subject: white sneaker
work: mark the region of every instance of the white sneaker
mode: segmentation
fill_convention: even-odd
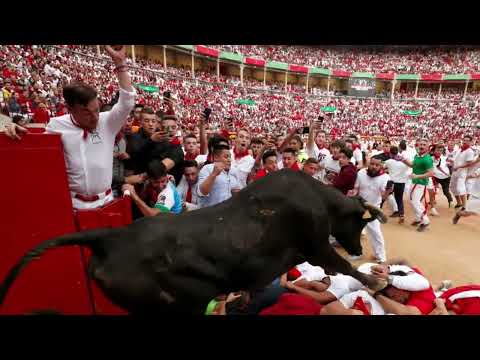
[[[431,215],[434,216],[439,216],[439,215],[438,211],[434,208],[432,208],[430,212]]]

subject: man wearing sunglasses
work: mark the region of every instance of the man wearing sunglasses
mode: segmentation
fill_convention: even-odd
[[[125,46],[118,45],[116,46],[106,46],[106,50],[114,62],[115,67],[113,71],[117,74],[120,88],[119,100],[110,111],[100,113],[100,106],[96,90],[84,83],[73,83],[63,87],[63,94],[69,114],[51,119],[46,128],[46,132],[61,134],[70,190],[74,209],[92,209],[100,207],[114,199],[111,188],[113,171],[112,164],[115,137],[123,126],[135,104],[135,98],[136,92],[132,86],[131,79],[125,61],[126,57]],[[6,135],[13,139],[20,140],[21,134],[28,133],[27,129],[12,123],[6,130]]]

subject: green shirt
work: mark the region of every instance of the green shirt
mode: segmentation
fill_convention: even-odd
[[[416,155],[413,162],[413,174],[418,175],[422,175],[429,171],[429,170],[433,168],[433,161],[430,155],[428,154],[424,154],[426,155],[420,156]],[[429,180],[428,178],[425,178],[421,179],[412,179],[412,183],[415,184],[423,185],[427,185]]]

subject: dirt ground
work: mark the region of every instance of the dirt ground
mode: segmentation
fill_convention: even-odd
[[[446,279],[452,280],[454,286],[472,283],[480,284],[480,216],[473,216],[466,218],[461,218],[457,225],[452,225],[452,218],[454,214],[454,208],[448,208],[448,204],[442,193],[437,201],[436,208],[441,216],[429,216],[431,222],[430,229],[422,233],[417,232],[415,227],[409,224],[414,220],[408,199],[405,200],[405,210],[406,214],[405,223],[400,225],[397,218],[389,219],[388,223],[382,226],[383,233],[385,238],[387,256],[388,260],[401,257],[406,259],[413,265],[419,267],[434,286]],[[370,260],[373,256],[371,246],[365,236],[362,241],[364,252],[364,259],[353,262],[354,265],[359,265]],[[388,216],[393,212],[384,204],[384,211]],[[340,250],[341,255],[345,254],[344,250]]]

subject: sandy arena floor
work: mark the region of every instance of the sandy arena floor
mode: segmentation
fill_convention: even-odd
[[[405,200],[406,219],[403,225],[398,224],[398,218],[389,219],[388,223],[382,226],[386,244],[387,258],[392,259],[401,257],[406,259],[413,265],[419,267],[434,286],[446,279],[452,280],[454,286],[472,283],[480,284],[480,216],[472,216],[468,218],[461,218],[457,225],[453,225],[451,220],[454,214],[454,208],[449,209],[446,199],[442,193],[437,200],[437,207],[440,217],[429,216],[431,222],[430,229],[422,233],[418,233],[415,228],[409,224],[413,221],[412,212],[408,200]],[[372,249],[366,237],[362,241],[365,256],[363,260],[352,262],[355,266],[372,259]],[[393,212],[384,204],[384,211],[388,216]],[[343,255],[343,249],[338,251]]]

